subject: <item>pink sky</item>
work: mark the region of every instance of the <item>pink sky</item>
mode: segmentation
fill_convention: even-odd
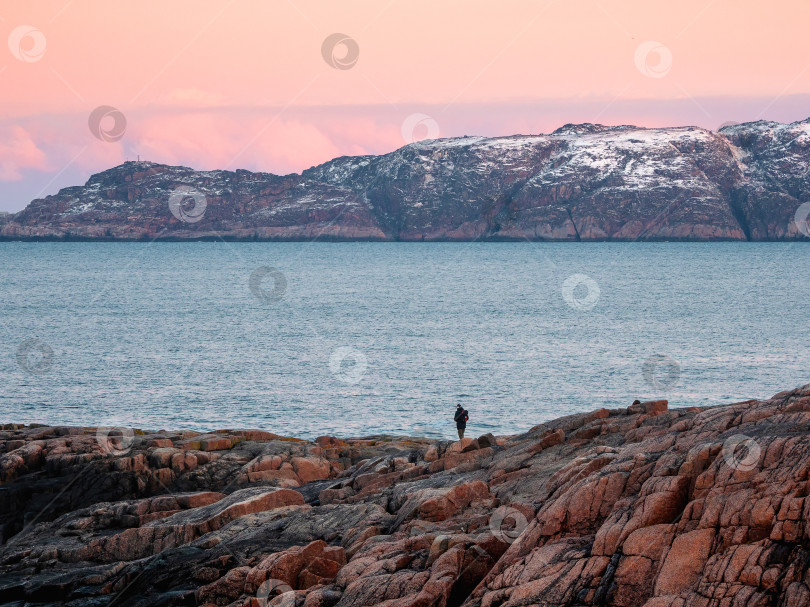
[[[264,0],[140,2],[43,1],[7,4],[0,9],[0,29],[9,42],[0,52],[0,210],[18,211],[34,197],[56,192],[59,187],[84,183],[91,174],[136,157],[204,169],[243,168],[281,173],[296,172],[339,155],[388,152],[428,133],[444,136],[549,132],[567,122],[631,123],[646,126],[693,124],[715,129],[724,122],[766,119],[789,121],[810,117],[810,43],[806,34],[810,5],[807,1],[715,0],[650,1],[582,0],[484,2],[391,0],[345,2]],[[101,104],[116,107],[126,119],[126,132],[118,141],[104,142],[93,136],[88,125],[89,114]],[[321,56],[324,39],[341,32],[355,41],[360,54],[351,69],[335,69]],[[428,116],[413,133],[402,128],[413,113]],[[106,118],[100,128],[110,130],[114,119]]]

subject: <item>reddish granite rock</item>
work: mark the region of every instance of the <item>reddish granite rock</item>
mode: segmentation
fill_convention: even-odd
[[[477,443],[480,448],[495,447],[497,446],[497,439],[492,433],[488,433],[481,436],[477,438]]]
[[[179,500],[156,498],[165,502],[152,507],[159,509],[164,516],[145,518],[141,526],[110,535],[103,535],[97,539],[87,541],[86,545],[72,549],[62,548],[64,559],[104,562],[142,558],[170,548],[189,543],[202,536],[217,530],[234,520],[247,515],[292,505],[303,505],[303,498],[299,493],[286,489],[264,488],[246,488],[225,496],[213,493],[186,503],[198,504],[183,510],[171,509],[174,504],[181,505]]]
[[[348,446],[348,443],[336,437],[328,436],[321,436],[316,438],[314,442],[318,445],[323,448],[344,448]]]
[[[679,595],[682,590],[692,587],[700,577],[707,560],[711,552],[712,543],[716,533],[714,529],[697,529],[674,538],[658,573],[655,585],[655,595]],[[739,576],[732,576],[733,581]]]
[[[471,502],[490,498],[489,490],[486,484],[480,481],[462,484],[447,490],[443,490],[440,494],[428,498],[420,504],[418,510],[420,518],[431,521],[440,521],[445,520],[468,506]]]
[[[478,445],[475,439],[469,438],[463,438],[456,441],[449,445],[446,449],[445,454],[460,453],[476,449]]]
[[[341,566],[345,565],[345,554],[342,550],[338,552],[330,551],[330,547],[322,540],[317,540],[305,546],[292,547],[284,551],[275,553],[265,558],[256,566],[251,569],[246,578],[245,591],[249,593],[256,592],[265,581],[269,579],[282,581],[293,589],[305,589],[318,583],[332,579],[336,576]]]
[[[535,444],[530,447],[529,452],[532,453],[537,453],[543,450],[562,443],[565,438],[565,432],[561,429],[550,430],[543,435]]]
[[[638,404],[632,405],[627,408],[627,412],[631,414],[641,413],[645,413],[652,416],[663,414],[668,410],[668,400],[657,400],[655,401],[648,401]]]
[[[232,430],[202,435],[143,432],[123,454],[100,450],[93,430],[8,425],[0,429],[0,520],[4,543],[0,548],[0,595],[6,602],[95,605],[120,592],[121,605],[257,605],[268,584],[273,587],[268,603],[313,607],[416,606],[516,607],[520,606],[721,607],[810,604],[810,385],[769,399],[708,408],[669,409],[664,401],[649,401],[622,411],[602,409],[555,420],[508,438],[482,437],[450,443],[410,437],[320,438],[315,442],[283,439],[271,433]]]
[[[301,482],[306,483],[317,480],[321,480],[329,478],[331,470],[329,463],[326,459],[315,457],[293,457],[291,461],[294,470]]]

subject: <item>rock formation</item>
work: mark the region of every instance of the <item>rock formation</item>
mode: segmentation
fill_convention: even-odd
[[[508,437],[483,436],[454,442],[389,436],[343,439],[322,436],[311,443],[256,430],[226,430],[210,433],[5,425],[0,433],[0,605],[202,605],[315,607],[426,606],[515,607],[519,606],[728,607],[804,606],[810,602],[810,385],[767,399],[706,408],[669,409],[665,400],[568,416]]]
[[[778,240],[807,239],[810,192],[810,121],[787,124],[761,121],[725,127],[717,133],[696,127],[648,129],[630,126],[566,125],[548,136],[468,137],[418,142],[381,156],[342,157],[298,173],[284,176],[244,171],[201,171],[146,162],[129,162],[91,177],[84,186],[65,188],[55,195],[32,201],[23,211],[0,219],[0,239],[148,239],[407,240]]]

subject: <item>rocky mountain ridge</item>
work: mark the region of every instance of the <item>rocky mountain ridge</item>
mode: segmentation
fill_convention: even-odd
[[[761,121],[724,127],[718,132],[692,127],[646,129],[632,126],[566,125],[548,135],[497,137],[466,137],[422,141],[379,156],[341,157],[296,174],[282,176],[244,171],[202,171],[147,162],[129,162],[91,177],[85,186],[65,188],[55,195],[32,201],[23,211],[0,219],[0,239],[154,239],[401,240],[788,240],[808,238],[807,217],[810,213],[810,123],[809,119],[789,124]]]
[[[310,442],[256,430],[225,430],[209,433],[5,425],[0,430],[0,605],[67,605],[75,607],[191,605],[245,607],[436,607],[603,606],[632,607],[798,607],[810,604],[810,391],[809,385],[770,398],[715,407],[670,409],[666,401],[649,401],[621,409],[600,409],[544,423],[518,435],[446,441],[386,436],[346,439],[324,436]]]

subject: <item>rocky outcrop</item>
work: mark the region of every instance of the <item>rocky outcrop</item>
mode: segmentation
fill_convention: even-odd
[[[526,605],[654,607],[799,606],[810,604],[810,385],[768,399],[707,408],[672,408],[663,400],[565,417],[509,437],[484,436],[455,442],[391,436],[303,441],[255,430],[227,430],[209,434],[9,425],[0,430],[0,525],[0,604],[301,606],[306,607],[425,606],[514,607]]]
[[[567,125],[548,135],[489,138],[469,137],[418,142],[381,156],[342,157],[298,173],[284,176],[244,171],[201,171],[146,162],[130,162],[93,176],[84,186],[65,188],[55,195],[32,201],[23,211],[0,219],[0,239],[149,239],[408,240],[770,240],[807,238],[810,195],[810,119],[789,124],[762,121],[726,127],[717,132],[694,127],[648,129],[630,126]]]

